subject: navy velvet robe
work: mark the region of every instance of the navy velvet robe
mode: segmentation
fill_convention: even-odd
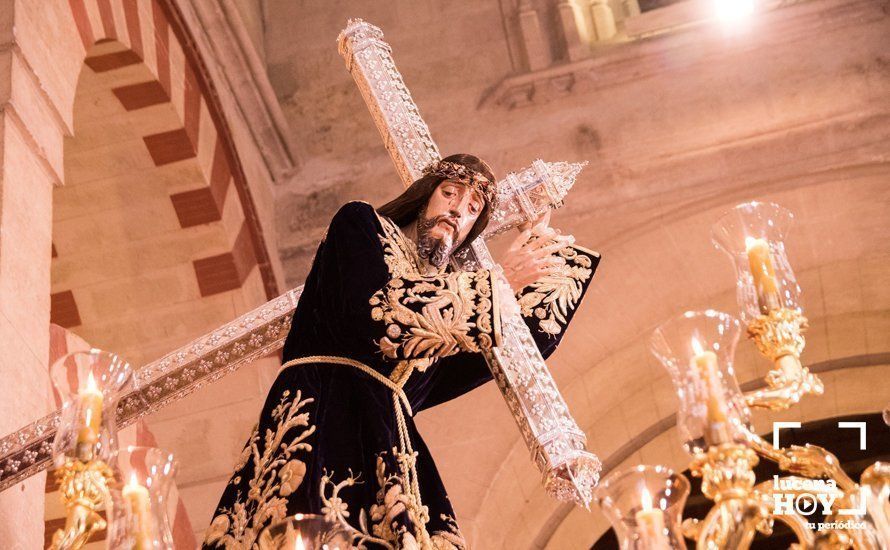
[[[219,503],[203,548],[252,548],[262,527],[296,512],[322,514],[350,531],[354,545],[363,548],[466,548],[445,489],[432,458],[409,415],[404,421],[416,456],[416,471],[422,506],[409,499],[407,483],[397,459],[399,436],[391,389],[359,369],[321,362],[284,367],[270,390],[261,415]],[[370,204],[354,200],[338,210],[317,250],[283,350],[283,361],[308,356],[335,356],[353,359],[400,383],[414,414],[464,394],[493,378],[480,350],[499,343],[498,288],[487,270],[454,273],[449,265],[436,275],[420,276],[415,248],[390,219],[378,214]],[[517,293],[523,315],[545,359],[555,350],[588,286],[599,261],[599,254],[572,244],[559,252],[567,264],[559,276],[546,277]]]

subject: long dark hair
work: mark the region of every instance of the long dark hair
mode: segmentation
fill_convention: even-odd
[[[440,176],[428,175],[415,180],[402,194],[376,209],[379,213],[388,217],[401,227],[415,221],[437,187],[445,178]],[[497,182],[489,165],[476,156],[468,154],[453,154],[441,160],[461,164],[480,173],[492,182]],[[491,214],[491,206],[486,200],[482,210],[467,236],[455,250],[455,254],[470,245],[474,239],[480,235],[487,225]]]

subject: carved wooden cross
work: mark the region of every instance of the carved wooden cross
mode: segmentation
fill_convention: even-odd
[[[507,282],[501,277],[501,311],[503,346],[484,353],[488,364],[551,495],[587,506],[600,471],[600,461],[585,449],[586,438],[572,418],[519,311],[519,307]],[[134,389],[122,397],[117,406],[118,427],[124,427],[255,360],[281,349],[289,329],[291,318],[303,289],[302,285],[135,371]],[[389,46],[382,40],[382,32],[372,25],[354,19],[341,34],[339,44],[350,71],[357,82],[405,186],[416,179],[425,165],[440,155],[392,59]],[[486,268],[498,270],[483,241],[560,205],[583,165],[563,162],[548,163],[538,160],[532,166],[499,181],[499,208],[492,213],[488,228],[473,244],[471,252],[458,260],[458,267],[468,269]],[[0,439],[0,491],[46,468],[51,461],[52,442],[61,415],[60,409]]]

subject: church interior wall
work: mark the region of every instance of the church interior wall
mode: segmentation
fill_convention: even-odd
[[[13,85],[4,96],[3,201],[0,205],[0,233],[2,237],[3,371],[13,395],[3,395],[3,432],[10,432],[47,413],[49,320],[60,321],[92,344],[119,353],[137,367],[265,301],[278,283],[257,265],[260,249],[248,230],[240,170],[256,175],[253,158],[234,164],[222,145],[224,138],[198,79],[162,4],[158,2],[84,2],[76,1],[4,6],[4,70]],[[277,367],[274,359],[262,361],[216,385],[217,394],[197,393],[165,413],[178,420],[208,419],[230,406],[257,409]],[[4,520],[0,539],[5,547],[38,547],[43,539],[44,475],[37,475],[3,494]],[[212,492],[219,493],[222,471],[228,472],[238,452],[229,448],[217,461],[184,460],[179,490],[188,508],[206,501],[186,496],[215,482]],[[160,444],[187,458],[191,440],[159,415],[149,421]],[[226,441],[241,437],[254,420],[250,414],[237,414]]]

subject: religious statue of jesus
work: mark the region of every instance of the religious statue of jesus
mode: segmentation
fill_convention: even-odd
[[[429,164],[421,176],[398,197],[377,209],[365,202],[349,201],[335,214],[317,250],[283,350],[283,364],[220,501],[204,542],[204,548],[253,549],[261,529],[294,513],[319,513],[348,533],[357,549],[467,549],[436,466],[413,421],[415,413],[455,398],[493,379],[481,351],[500,344],[499,293],[502,289],[493,270],[460,271],[448,261],[482,233],[497,205],[496,180],[488,164],[473,155],[457,154]],[[544,359],[554,352],[581,301],[600,259],[598,254],[575,244],[573,238],[549,227],[549,212],[526,225],[498,261]]]

